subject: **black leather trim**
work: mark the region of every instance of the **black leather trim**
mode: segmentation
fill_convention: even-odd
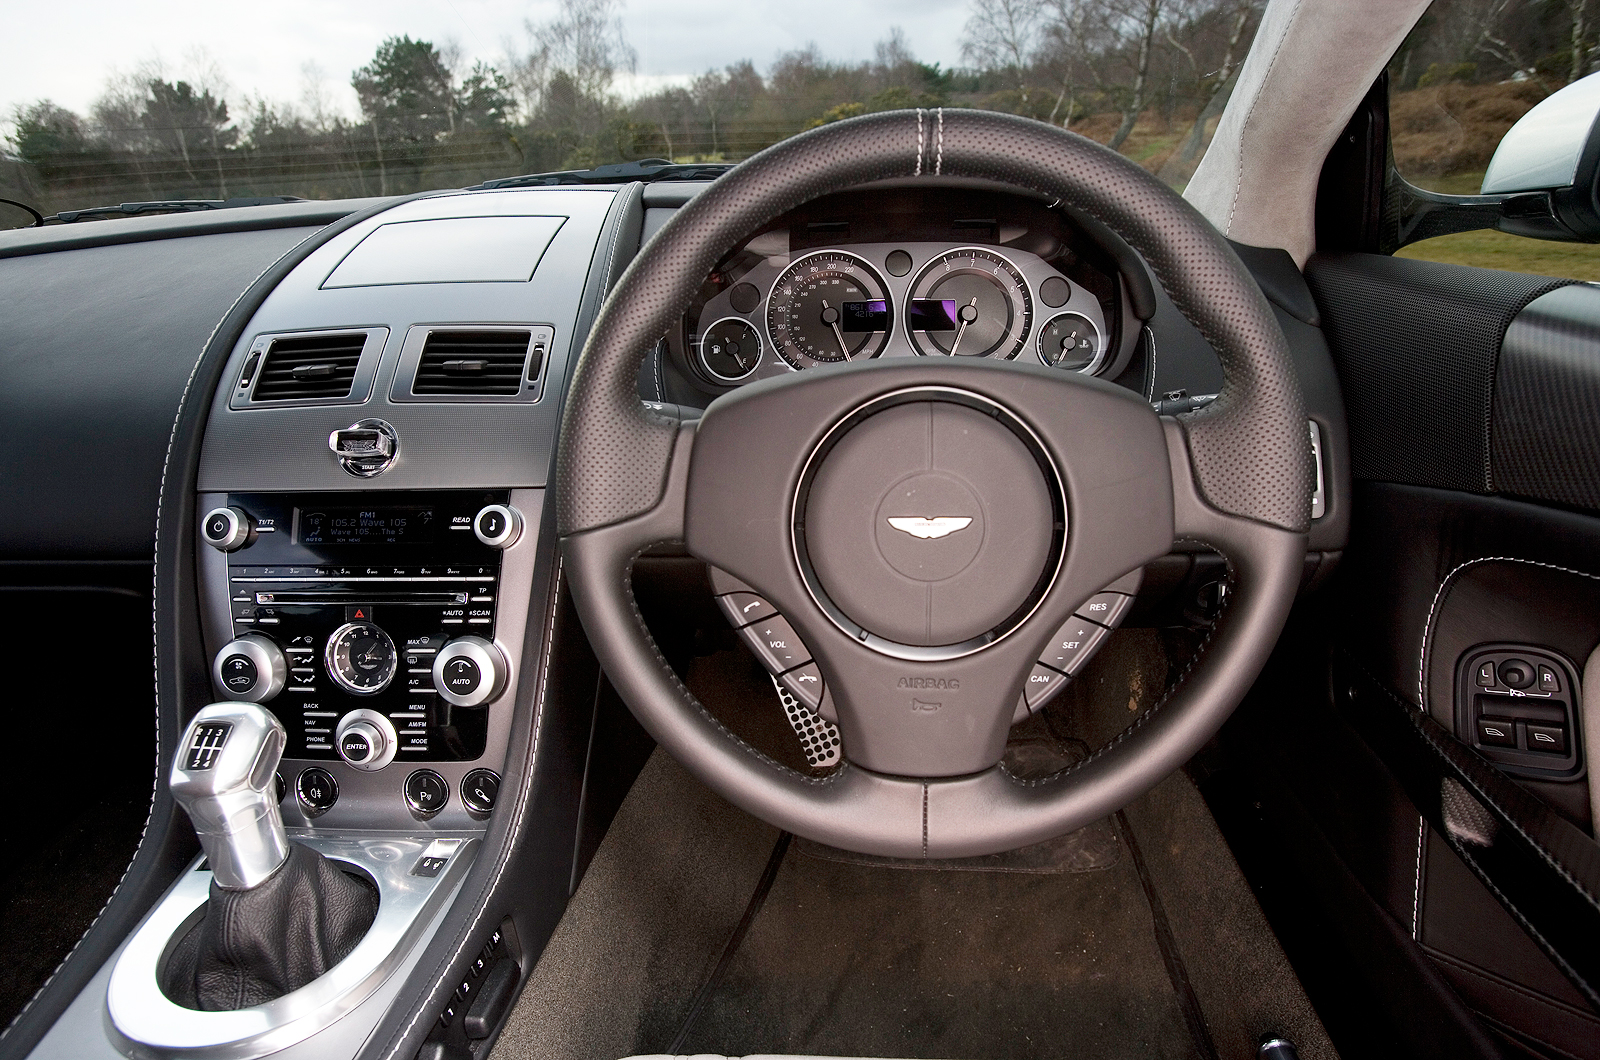
[[[1429,715],[1390,690],[1342,652],[1335,660],[1335,698],[1354,727],[1384,759],[1428,821],[1595,1008],[1600,1009],[1600,845],[1459,742]]]
[[[404,200],[399,197],[388,199],[366,199],[323,201],[95,221],[0,233],[0,258],[211,234],[326,225],[354,214],[383,209]]]
[[[0,1037],[0,1045],[24,1053],[35,1045],[187,864],[198,848],[192,829],[164,783],[165,748],[175,745],[188,718],[210,699],[209,670],[199,627],[200,604],[195,577],[196,486],[201,442],[215,389],[232,348],[253,315],[280,280],[312,252],[339,233],[403,200],[393,200],[337,221],[304,240],[268,268],[239,297],[210,336],[186,385],[173,426],[163,478],[156,536],[154,606],[157,748],[151,812],[140,845],[119,887],[67,959]]]

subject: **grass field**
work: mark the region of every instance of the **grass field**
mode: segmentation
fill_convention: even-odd
[[[1490,268],[1591,281],[1600,281],[1600,245],[1553,242],[1531,239],[1487,230],[1449,235],[1422,241],[1403,248],[1395,254],[1400,257]]]

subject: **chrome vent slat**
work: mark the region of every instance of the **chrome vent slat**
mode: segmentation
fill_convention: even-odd
[[[275,401],[346,397],[350,395],[367,337],[365,331],[345,334],[282,338],[274,339],[268,350],[251,395],[252,401]]]
[[[460,396],[515,396],[521,391],[523,370],[531,337],[530,331],[456,331],[440,330],[429,334],[420,357],[411,392],[415,395]]]

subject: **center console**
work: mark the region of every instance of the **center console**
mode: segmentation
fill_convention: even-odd
[[[209,343],[179,422],[198,419],[190,442],[177,433],[157,536],[170,541],[174,515],[192,502],[179,548],[158,553],[158,581],[175,585],[157,625],[172,618],[185,671],[162,689],[161,711],[187,742],[163,748],[163,791],[177,754],[196,777],[253,731],[272,752],[241,766],[250,790],[243,803],[189,798],[179,824],[152,823],[174,854],[192,848],[194,805],[221,806],[200,836],[226,834],[249,874],[229,874],[227,857],[168,858],[148,907],[33,1050],[36,1058],[357,1056],[384,1024],[456,1056],[490,1044],[530,963],[515,919],[532,900],[559,907],[569,892],[582,793],[566,780],[583,748],[542,736],[590,733],[594,688],[550,702],[556,543],[542,521],[564,383],[583,336],[617,272],[617,248],[637,246],[640,200],[611,188],[543,188],[415,197],[308,240],[248,313]],[[329,894],[355,880],[377,908],[353,949],[257,1004],[243,996],[220,1008],[190,999],[168,981],[190,940],[225,930],[238,903],[262,905],[308,856]],[[490,825],[526,810],[541,822],[518,856],[543,860],[513,900],[490,901],[511,842]],[[271,971],[276,957],[306,951],[294,934],[253,926],[248,937],[267,954],[253,963]],[[550,915],[528,916],[531,945]],[[236,837],[278,837],[264,846]]]
[[[542,490],[451,490],[308,493],[236,493],[208,495],[201,523],[204,617],[216,697],[260,704],[283,723],[287,736],[279,793],[286,821],[310,826],[450,827],[479,825],[495,808],[516,659],[520,661]]]

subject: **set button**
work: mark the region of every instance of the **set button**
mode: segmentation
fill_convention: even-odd
[[[1106,590],[1094,595],[1057,631],[1049,646],[1029,675],[1014,716],[1014,722],[1037,711],[1066,685],[1071,677],[1079,673],[1131,607],[1134,597],[1128,593]]]

